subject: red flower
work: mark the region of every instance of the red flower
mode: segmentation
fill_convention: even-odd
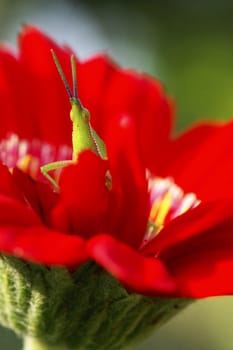
[[[231,135],[233,124],[219,125],[199,125],[174,140],[171,138],[172,104],[157,81],[142,74],[120,69],[105,56],[98,56],[85,62],[77,62],[79,98],[91,114],[91,124],[106,144],[108,159],[103,159],[88,150],[81,153],[77,163],[64,169],[59,180],[60,193],[55,192],[40,173],[40,166],[54,161],[72,158],[71,139],[72,127],[69,117],[70,105],[49,50],[54,49],[70,82],[70,50],[59,46],[34,27],[25,27],[19,38],[20,53],[15,57],[8,48],[0,50],[0,88],[1,104],[0,153],[2,164],[0,170],[0,248],[2,252],[12,254],[27,260],[48,265],[59,265],[74,269],[91,258],[112,274],[131,290],[151,295],[202,297],[212,295],[233,293],[233,283],[230,277],[233,266],[233,196],[231,156],[233,144]],[[111,178],[110,185],[106,185],[109,173]]]

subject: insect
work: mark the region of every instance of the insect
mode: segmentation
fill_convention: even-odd
[[[90,115],[88,110],[83,107],[81,102],[78,97],[77,81],[76,64],[75,56],[71,54],[72,85],[73,83],[73,93],[72,93],[69,85],[61,66],[57,56],[51,48],[51,53],[55,64],[62,80],[69,97],[71,105],[70,117],[72,122],[72,138],[73,154],[71,160],[67,160],[54,162],[44,165],[40,168],[42,173],[54,186],[57,190],[59,188],[57,183],[49,173],[51,171],[68,166],[77,162],[80,153],[85,150],[91,150],[105,160],[107,158],[105,144],[92,127],[90,121]]]

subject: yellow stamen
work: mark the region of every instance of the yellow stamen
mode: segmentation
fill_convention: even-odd
[[[31,156],[33,155],[28,154],[23,157],[24,158],[19,159],[17,163],[17,167],[23,171],[29,173],[32,177],[36,178],[38,174],[39,164],[39,159],[36,157]]]
[[[155,223],[159,227],[164,225],[164,222],[169,211],[171,207],[172,199],[170,194],[168,193],[166,193],[166,194],[160,203],[160,205]]]
[[[150,220],[153,222],[155,222],[156,218],[158,214],[158,212],[160,208],[161,202],[159,199],[158,201],[156,201],[154,202],[152,207],[151,209],[150,216]]]
[[[32,157],[32,156],[28,154],[29,155],[26,155],[22,158],[18,160],[17,165],[22,171],[26,172],[29,167]]]

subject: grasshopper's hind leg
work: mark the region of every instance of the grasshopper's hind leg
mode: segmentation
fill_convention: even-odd
[[[49,182],[53,184],[53,185],[58,191],[59,187],[57,183],[49,174],[49,172],[58,169],[63,168],[72,164],[73,164],[73,161],[71,160],[65,160],[63,161],[59,161],[47,164],[40,167],[40,169],[42,173]]]

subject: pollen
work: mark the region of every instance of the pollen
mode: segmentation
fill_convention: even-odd
[[[147,241],[152,238],[160,232],[164,226],[168,224],[172,220],[178,216],[195,207],[201,202],[194,193],[186,193],[176,184],[172,178],[166,178],[154,177],[149,179],[150,206],[150,211],[147,231],[144,240]]]

